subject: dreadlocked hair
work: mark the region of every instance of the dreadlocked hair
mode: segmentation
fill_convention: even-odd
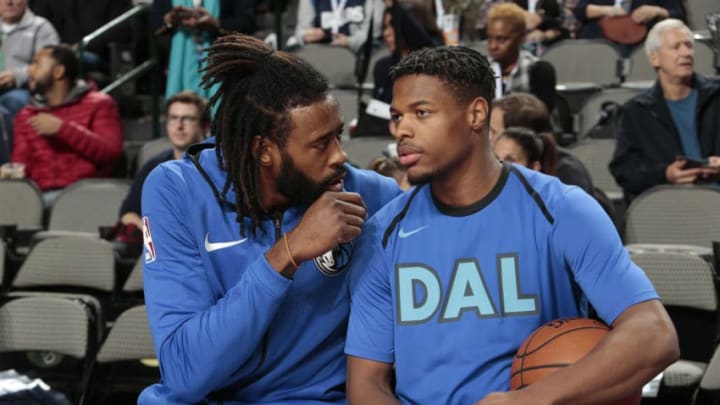
[[[441,46],[443,47],[426,48],[411,53],[392,68],[390,73],[391,79],[395,81],[402,77],[410,75],[426,75],[438,77],[444,83],[450,87],[458,102],[465,103],[470,101],[477,97],[483,97],[490,105],[495,89],[495,80],[493,72],[485,56],[474,50],[461,46]]]
[[[284,148],[292,124],[290,116],[291,109],[324,100],[328,93],[328,84],[325,78],[307,63],[300,59],[287,53],[274,51],[261,40],[243,34],[231,34],[217,39],[209,48],[203,75],[202,85],[207,88],[217,85],[218,89],[209,102],[217,108],[211,131],[216,137],[216,153],[219,164],[228,174],[221,194],[225,196],[231,186],[235,194],[236,221],[240,224],[240,232],[244,236],[247,231],[243,217],[251,218],[251,231],[254,235],[266,211],[262,203],[259,187],[260,164],[253,152],[254,136],[261,136],[260,150],[265,139],[269,139]]]

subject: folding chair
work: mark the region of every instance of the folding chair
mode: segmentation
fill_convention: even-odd
[[[348,156],[348,159],[351,163],[364,168],[376,157],[383,155],[383,150],[387,148],[388,144],[394,142],[394,139],[390,137],[357,137],[349,140],[343,143],[343,147]]]
[[[586,138],[589,130],[598,122],[602,108],[604,103],[609,102],[614,102],[620,105],[624,104],[628,100],[641,92],[640,90],[623,88],[604,89],[594,94],[585,100],[577,116],[577,131],[580,139]]]
[[[37,375],[54,389],[65,393],[76,402],[81,399],[90,374],[90,368],[98,346],[97,327],[98,320],[91,305],[80,296],[68,297],[37,295],[12,299],[0,306],[0,351],[2,358],[0,365],[3,369],[13,368],[22,373],[31,373]],[[26,357],[28,353],[53,352],[66,356],[62,364],[51,368],[35,367],[27,362]]]
[[[720,7],[718,4],[717,0],[689,0],[684,2],[686,10],[687,16],[686,15],[688,25],[691,30],[707,30],[707,24],[705,20],[705,15],[714,12],[720,11]]]
[[[645,249],[641,251],[634,251],[631,247],[629,251],[634,262],[643,269],[655,287],[676,328],[680,343],[681,359],[666,369],[661,390],[661,395],[683,398],[689,398],[698,386],[716,345],[718,336],[718,297],[715,285],[715,275],[712,266],[704,259],[694,254]]]
[[[88,403],[107,403],[109,398],[116,400],[118,395],[130,396],[127,402],[136,402],[138,394],[148,385],[159,380],[159,368],[145,366],[139,361],[146,359],[155,359],[156,355],[151,334],[148,323],[145,306],[136,306],[126,310],[117,318],[104,341],[100,347],[85,397]]]
[[[712,248],[712,241],[720,241],[720,189],[709,186],[682,186],[665,185],[655,187],[646,191],[634,199],[627,210],[626,217],[625,240],[626,244],[644,243],[667,244],[684,244]]]

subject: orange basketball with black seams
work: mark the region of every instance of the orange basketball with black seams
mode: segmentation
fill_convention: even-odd
[[[607,325],[599,321],[586,318],[568,318],[551,321],[536,330],[525,340],[518,350],[512,364],[511,371],[511,390],[521,389],[533,383],[541,380],[560,369],[576,362],[588,353],[606,336],[610,329]],[[637,394],[622,400],[612,402],[604,405],[639,405],[641,393]]]

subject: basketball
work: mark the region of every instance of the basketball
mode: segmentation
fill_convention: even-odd
[[[583,357],[606,336],[610,328],[602,322],[585,318],[568,318],[551,321],[537,329],[529,336],[525,340],[518,350],[512,364],[511,371],[511,389],[516,390],[541,380],[558,370],[567,366],[577,361]],[[628,398],[610,403],[605,405],[636,405],[640,403],[640,393]]]

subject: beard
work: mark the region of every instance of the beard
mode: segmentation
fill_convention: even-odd
[[[328,188],[331,184],[335,183],[346,173],[346,169],[342,166],[333,173],[319,181],[315,181],[307,176],[296,166],[294,161],[286,151],[282,151],[282,160],[281,171],[277,186],[279,192],[290,200],[293,204],[302,205],[310,205],[322,195]]]
[[[35,97],[44,97],[45,93],[51,88],[52,84],[52,77],[46,76],[47,77],[39,78],[35,79],[34,83],[29,88],[31,94]]]

